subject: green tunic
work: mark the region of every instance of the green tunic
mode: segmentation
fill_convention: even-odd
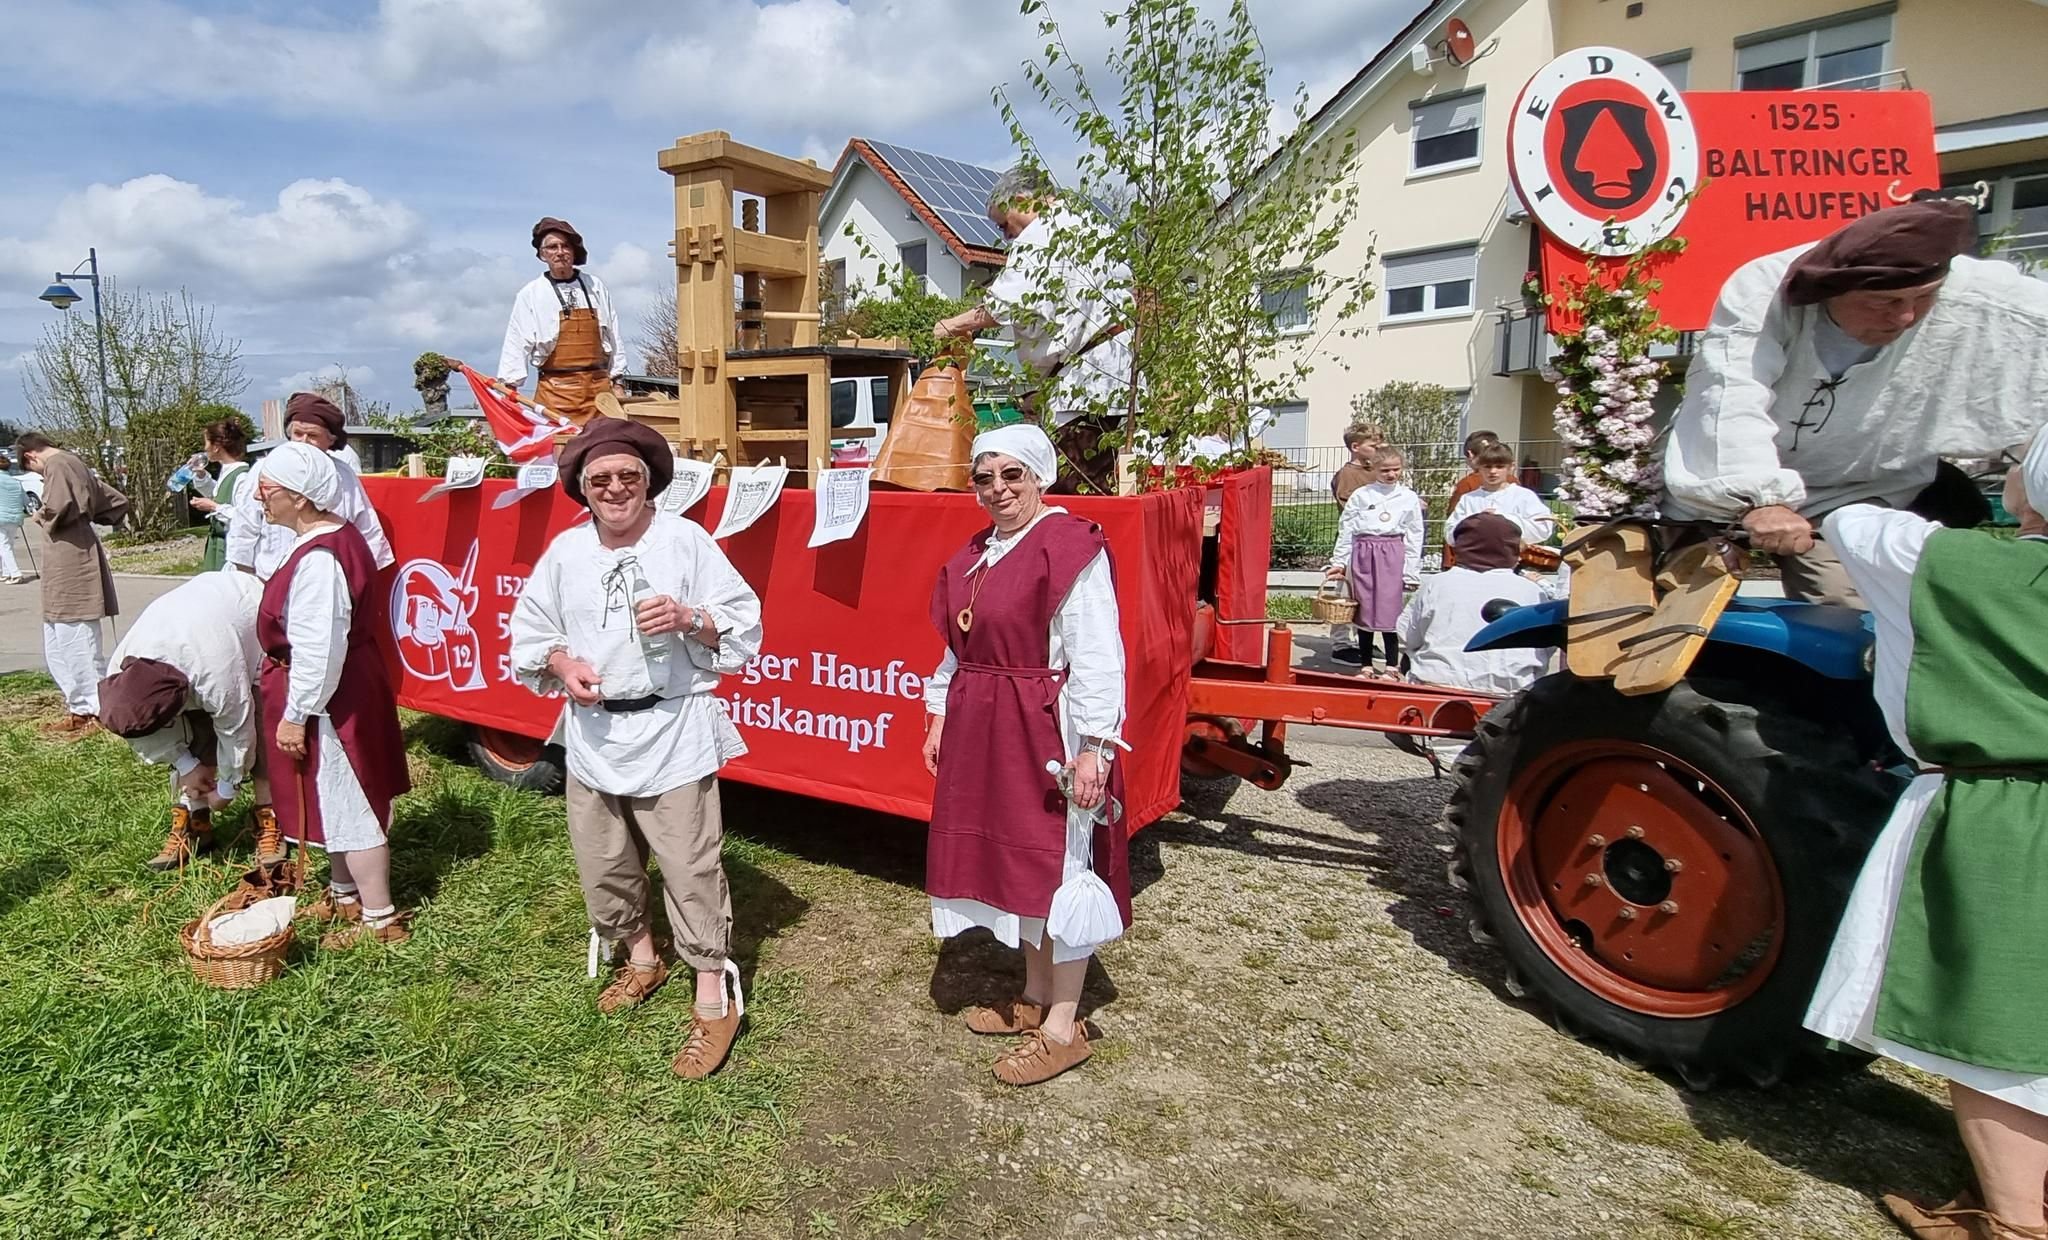
[[[200,567],[201,571],[217,571],[226,568],[226,543],[227,521],[224,516],[209,515],[207,534]],[[212,498],[219,505],[216,514],[225,514],[232,509],[239,487],[246,478],[250,467],[246,462],[235,462],[224,467]]]
[[[2009,541],[1960,529],[1932,534],[1914,572],[1910,616],[1914,641],[1906,692],[1906,733],[1921,761],[1948,771],[1919,825],[1901,888],[1873,1028],[1883,1038],[1982,1067],[2048,1075],[2048,541]]]

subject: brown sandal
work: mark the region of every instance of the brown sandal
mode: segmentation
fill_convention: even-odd
[[[1900,1194],[1885,1194],[1880,1199],[1882,1205],[1908,1234],[1920,1240],[2048,1240],[2048,1228],[2021,1227],[2007,1222],[1985,1209],[1975,1195],[1967,1192],[1947,1203],[1932,1207]]]
[[[735,1041],[745,1009],[737,965],[728,959],[723,966],[724,980],[730,984],[731,992],[727,999],[725,1016],[709,1019],[693,1009],[691,1030],[684,1045],[671,1062],[672,1073],[684,1079],[697,1080],[708,1076],[719,1069],[726,1060]]]
[[[409,914],[398,914],[382,925],[373,927],[359,920],[336,927],[321,937],[320,944],[324,950],[346,950],[365,940],[388,946],[395,946],[410,940]]]
[[[615,973],[613,980],[600,994],[596,1004],[602,1014],[610,1014],[636,1007],[653,995],[669,978],[669,969],[666,963],[658,959],[650,967],[629,962]]]
[[[1008,1084],[1021,1087],[1043,1083],[1085,1062],[1093,1053],[1081,1022],[1074,1023],[1072,1041],[1063,1044],[1052,1039],[1040,1028],[1031,1029],[1026,1039],[1000,1057],[993,1067],[994,1076]]]
[[[321,925],[340,923],[359,923],[363,917],[363,908],[359,899],[339,901],[330,887],[323,886],[317,896],[297,913],[297,918]]]
[[[1039,1028],[1044,1018],[1044,1007],[1019,997],[1002,1000],[995,1004],[970,1008],[964,1014],[964,1022],[973,1033],[984,1035],[1018,1035]]]

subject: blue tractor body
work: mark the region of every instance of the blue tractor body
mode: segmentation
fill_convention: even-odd
[[[1709,643],[1748,648],[1782,656],[1832,680],[1859,680],[1868,678],[1874,638],[1870,613],[1851,608],[1763,598],[1738,597],[1730,602],[1711,630]],[[1514,608],[1475,635],[1466,648],[1476,651],[1513,648],[1562,646],[1566,639],[1567,601],[1560,599]]]

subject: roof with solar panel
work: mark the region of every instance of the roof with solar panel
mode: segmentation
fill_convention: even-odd
[[[986,215],[987,198],[1000,175],[999,171],[896,145],[856,138],[850,141],[835,168],[835,183],[820,215],[827,214],[851,161],[863,163],[890,185],[963,263],[998,266],[1004,262],[1005,237]]]

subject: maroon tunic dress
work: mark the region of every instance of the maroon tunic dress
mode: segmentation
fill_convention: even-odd
[[[303,782],[307,812],[306,841],[324,845],[317,786],[320,755],[319,728],[333,728],[373,811],[388,830],[391,802],[410,788],[394,692],[374,635],[373,593],[378,569],[363,536],[353,525],[345,524],[297,547],[265,585],[257,620],[257,637],[266,657],[260,679],[262,734],[272,779],[274,808],[286,840],[299,840],[297,780]],[[339,683],[324,715],[306,720],[307,756],[303,764],[278,749],[275,736],[287,702],[291,649],[285,623],[291,583],[301,561],[317,548],[330,552],[340,564],[351,601],[351,620]]]
[[[1083,570],[1106,545],[1100,526],[1072,515],[1054,514],[1041,519],[997,564],[969,573],[994,530],[982,531],[942,567],[932,598],[932,619],[958,662],[950,682],[929,837],[926,892],[937,899],[971,899],[1022,917],[1045,918],[1064,877],[1068,806],[1045,765],[1066,760],[1057,711],[1058,696],[1068,673],[1048,668],[1051,620]],[[1132,924],[1126,824],[1121,820],[1094,828],[1091,866],[1113,892],[1125,926]],[[1109,793],[1123,801],[1121,763],[1110,765]],[[961,632],[956,616],[972,605],[971,629]]]

